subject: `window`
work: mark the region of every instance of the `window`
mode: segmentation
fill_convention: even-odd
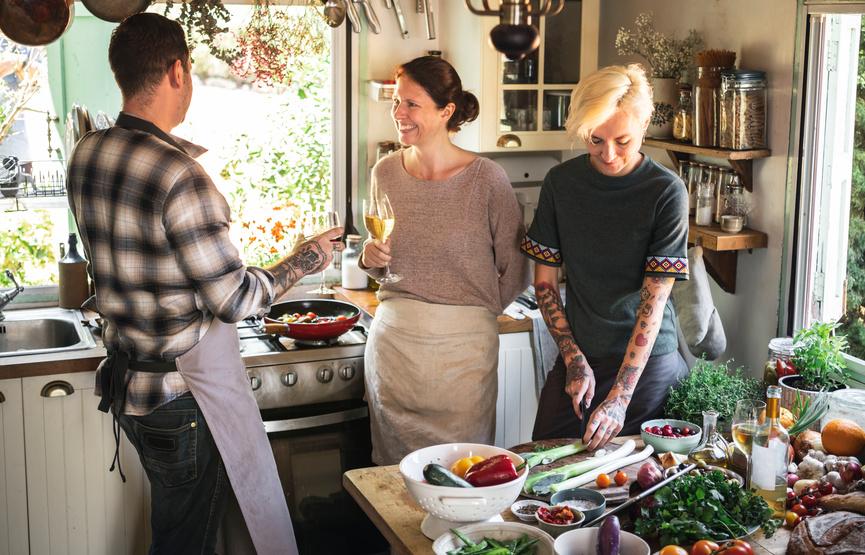
[[[838,321],[850,344],[848,352],[851,369],[862,369],[865,356],[865,38],[863,20],[865,5],[842,7],[810,6],[806,28],[807,44],[802,122],[800,181],[797,200],[796,259],[792,325],[795,329],[815,321]]]

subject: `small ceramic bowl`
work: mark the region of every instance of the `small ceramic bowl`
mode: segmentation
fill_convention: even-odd
[[[551,502],[554,505],[567,505],[583,513],[585,518],[585,523],[593,520],[602,514],[606,507],[606,500],[603,494],[595,490],[584,488],[572,488],[560,491],[552,495]]]
[[[702,431],[700,427],[692,423],[680,420],[666,419],[657,419],[643,422],[640,427],[641,429],[641,437],[644,443],[653,447],[656,453],[672,452],[682,454],[687,454],[692,449],[698,445],[701,439]],[[646,431],[647,428],[652,428],[656,426],[662,428],[668,424],[674,428],[688,428],[696,433],[682,437],[671,437],[654,434]]]
[[[536,512],[539,507],[549,508],[551,506],[543,501],[530,500],[518,500],[512,504],[510,510],[513,515],[522,521],[533,523],[537,522]],[[530,510],[530,512],[520,512]]]
[[[599,527],[590,527],[571,531],[563,534],[555,540],[554,547],[556,555],[595,555],[597,551],[597,538]],[[646,542],[637,536],[628,532],[620,531],[620,540],[619,555],[651,555],[650,547]]]
[[[542,519],[537,512],[536,515],[538,526],[543,530],[548,533],[554,538],[565,532],[578,528],[585,520],[585,515],[580,511],[575,509],[571,509],[575,518],[570,524],[556,524],[548,522]],[[551,506],[550,510],[556,506]]]

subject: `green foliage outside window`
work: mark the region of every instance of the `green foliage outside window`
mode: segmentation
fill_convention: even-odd
[[[21,285],[42,285],[48,283],[56,283],[58,270],[53,241],[53,222],[50,212],[43,210],[33,210],[21,214],[27,214],[27,218],[8,217],[0,219],[0,286],[9,287],[13,284],[5,277],[5,270],[11,270]]]

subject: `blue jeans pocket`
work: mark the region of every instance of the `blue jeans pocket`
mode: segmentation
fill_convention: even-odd
[[[177,487],[197,479],[197,437],[199,426],[196,409],[191,410],[167,410],[136,420],[134,426],[136,431],[141,458],[150,480],[158,483],[164,487]]]

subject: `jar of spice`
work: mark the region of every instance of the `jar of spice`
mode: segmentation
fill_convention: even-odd
[[[721,147],[736,150],[758,149],[766,147],[766,128],[767,92],[765,72],[749,70],[726,70],[721,73],[721,92],[719,134],[719,143]]]
[[[713,221],[714,208],[715,204],[714,185],[708,178],[705,171],[704,176],[700,181],[697,188],[696,198],[695,219],[696,226],[710,226]]]
[[[796,371],[792,364],[791,360],[793,353],[793,338],[789,337],[778,337],[770,340],[768,344],[768,359],[764,369],[763,381],[765,386],[774,385],[778,385],[778,379],[787,375],[794,375]]]
[[[692,129],[693,111],[691,99],[692,90],[690,85],[682,85],[679,92],[679,104],[674,115],[673,122],[673,137],[678,140],[685,142],[691,142],[692,138]]]

